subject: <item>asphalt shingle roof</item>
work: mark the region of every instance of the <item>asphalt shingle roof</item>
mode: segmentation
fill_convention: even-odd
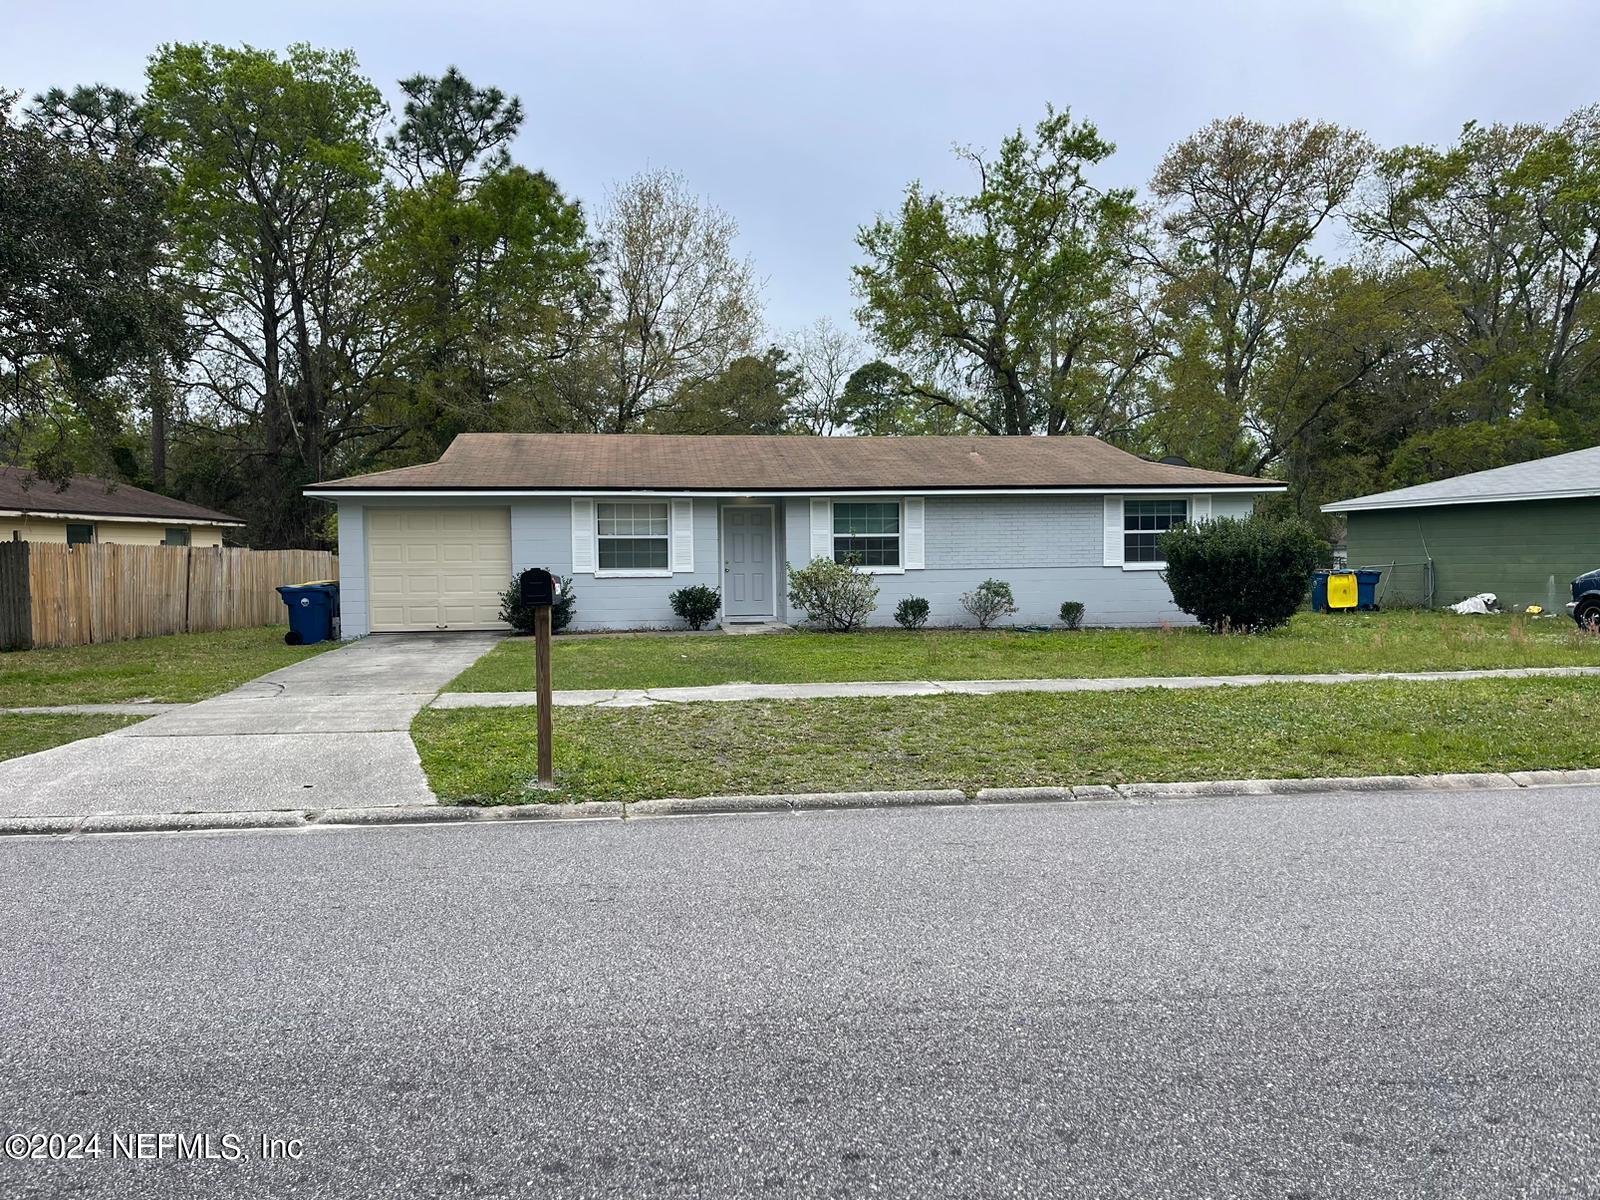
[[[73,476],[64,488],[23,468],[0,465],[0,511],[16,511],[44,516],[69,515],[145,518],[158,522],[163,520],[234,525],[243,524],[236,517],[132,486],[83,475]]]
[[[1347,512],[1402,507],[1418,507],[1468,503],[1490,503],[1537,499],[1557,499],[1600,495],[1600,446],[1559,455],[1472,473],[1440,481],[1359,497],[1322,506],[1325,512]]]
[[[1151,462],[1089,437],[834,437],[472,433],[459,435],[437,462],[324,482],[307,490],[313,493],[378,490],[471,490],[785,492],[874,490],[911,491],[1059,488],[1140,488],[1214,491],[1231,489],[1276,490],[1283,486],[1274,481]]]

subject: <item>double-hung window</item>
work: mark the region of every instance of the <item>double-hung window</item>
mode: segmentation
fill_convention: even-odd
[[[94,524],[87,524],[69,523],[66,527],[66,540],[68,545],[87,545],[96,543],[96,528]]]
[[[833,536],[833,557],[836,562],[869,567],[901,567],[900,505],[898,501],[882,502],[836,502],[832,506]]]
[[[602,571],[669,571],[669,505],[665,502],[602,502],[597,505],[598,568]]]
[[[190,529],[186,527],[169,527],[165,529],[162,545],[185,548],[191,544],[191,536]]]
[[[1188,521],[1188,501],[1184,499],[1128,499],[1124,500],[1124,563],[1163,563],[1158,544],[1159,535],[1170,528]]]

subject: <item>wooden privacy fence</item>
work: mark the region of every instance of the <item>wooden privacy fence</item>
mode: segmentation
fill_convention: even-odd
[[[45,543],[0,542],[0,649],[83,645],[160,635],[286,623],[286,608],[275,590],[278,585],[337,577],[337,557],[330,551],[205,548],[103,544],[69,546]]]

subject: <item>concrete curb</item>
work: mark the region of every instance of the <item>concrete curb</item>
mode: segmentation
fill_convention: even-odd
[[[1432,792],[1514,790],[1546,787],[1600,785],[1600,768],[1520,772],[1136,783],[1132,784],[985,788],[972,797],[960,789],[733,795],[655,799],[626,803],[616,801],[517,805],[415,805],[321,810],[279,810],[205,813],[56,815],[0,817],[0,837],[16,836],[396,826],[428,824],[645,819],[682,816],[814,812],[873,808],[1024,804],[1072,804],[1116,802],[1133,805],[1231,797],[1292,796],[1322,793]]]
[[[213,830],[301,828],[306,824],[304,814],[298,811],[245,811],[239,812],[151,814],[127,814],[115,813],[95,814],[83,819],[77,831],[81,833],[127,833]]]
[[[1547,770],[1523,772],[1511,772],[1508,777],[1520,787],[1600,784],[1600,770],[1590,769],[1589,770]]]

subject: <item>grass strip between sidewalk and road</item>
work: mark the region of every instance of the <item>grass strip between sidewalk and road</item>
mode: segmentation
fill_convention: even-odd
[[[688,704],[616,709],[558,709],[555,714],[556,792],[528,792],[535,773],[534,709],[423,710],[411,730],[432,787],[447,802],[501,803],[850,790],[1007,786],[1584,768],[1600,765],[1592,724],[1598,687],[1593,680],[1532,679],[1323,685],[1279,684],[1185,692],[1144,688],[1125,692]]]
[[[104,734],[136,722],[143,718],[93,714],[0,714],[0,761],[45,750],[74,741]]]
[[[0,708],[139,701],[184,703],[202,700],[229,690],[259,676],[338,646],[338,641],[311,646],[289,646],[284,643],[285,626],[268,626],[207,633],[184,634],[73,647],[0,652]]]
[[[1476,669],[1600,664],[1600,638],[1583,633],[1563,616],[1533,620],[1518,616],[1463,617],[1451,613],[1414,611],[1328,615],[1301,613],[1284,630],[1250,637],[1221,637],[1193,628],[1024,632],[960,630],[875,630],[846,634],[803,632],[741,636],[568,636],[555,639],[552,674],[558,689],[607,689],[759,683],[1321,673]],[[525,691],[533,689],[533,645],[528,638],[507,639],[452,682],[447,690],[465,692]]]

